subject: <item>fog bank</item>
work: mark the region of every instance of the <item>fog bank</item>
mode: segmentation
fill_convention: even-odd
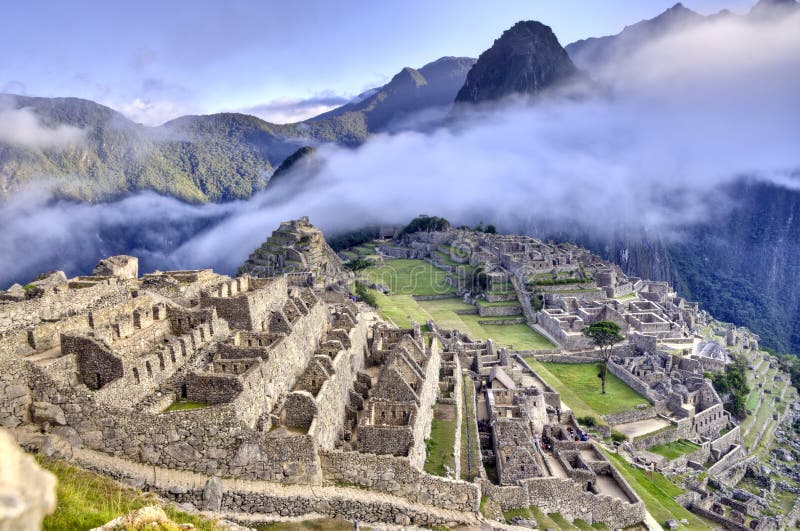
[[[730,17],[664,39],[596,75],[600,95],[580,100],[550,98],[534,102],[516,98],[463,117],[456,129],[443,127],[429,133],[409,132],[375,136],[357,150],[323,146],[317,152],[324,162],[316,175],[290,175],[280,184],[245,201],[216,205],[194,206],[146,193],[112,203],[93,205],[50,201],[40,190],[17,195],[0,208],[0,287],[29,278],[44,269],[61,268],[72,274],[86,271],[101,256],[122,251],[142,257],[142,269],[211,267],[230,274],[282,221],[304,215],[331,233],[375,223],[402,224],[421,213],[444,216],[457,223],[492,222],[502,229],[535,232],[543,227],[592,231],[602,237],[620,228],[647,235],[679,238],[685,226],[718,222],[739,199],[722,191],[740,179],[757,179],[800,192],[800,17],[756,22]]]

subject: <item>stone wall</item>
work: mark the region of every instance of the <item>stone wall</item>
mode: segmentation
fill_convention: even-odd
[[[101,378],[99,383],[103,384],[95,393],[95,400],[117,407],[132,407],[154,392],[180,369],[185,366],[188,360],[197,355],[214,340],[221,340],[228,336],[229,331],[226,323],[217,319],[212,311],[207,322],[194,321],[186,333],[177,337],[167,336],[152,349],[140,355],[130,355],[118,354],[114,349],[116,344],[112,345],[112,350],[103,352],[102,345],[96,344],[91,348],[87,348],[92,342],[91,338],[75,338],[68,336],[62,336],[62,352],[66,355],[75,354],[76,363],[84,383],[92,384],[92,377],[105,374],[99,371],[104,366],[95,364],[98,360],[113,368],[121,369],[121,373],[113,372],[108,375],[114,380],[107,382],[108,378]],[[73,340],[83,344],[69,346]],[[193,318],[199,318],[196,313]]]
[[[238,419],[235,403],[197,409],[155,414],[119,408],[100,403],[77,381],[71,384],[56,382],[37,367],[32,367],[31,394],[33,400],[61,406],[65,415],[66,425],[73,430],[72,441],[91,449],[139,462],[181,470],[290,483],[320,483],[319,465],[314,442],[310,436],[276,437],[250,429]]]
[[[716,452],[725,452],[733,445],[742,443],[741,431],[739,426],[735,426],[730,431],[714,440],[710,444],[712,450]]]
[[[589,523],[602,522],[612,528],[625,528],[643,521],[645,511],[643,502],[637,501],[627,502],[618,498],[595,494],[584,490],[582,486],[569,479],[548,477],[523,480],[517,486],[496,486],[484,480],[480,482],[484,495],[498,502],[503,510],[526,508],[532,505],[536,506],[545,513],[558,512],[570,521],[579,518]],[[608,471],[631,501],[639,499],[627,483],[611,466]]]
[[[461,442],[463,415],[463,379],[461,371],[460,356],[453,354],[454,369],[453,372],[453,391],[454,403],[456,410],[456,419],[454,449],[454,458],[455,468],[454,473],[455,477],[461,477],[461,461],[460,457],[461,451]]]
[[[205,404],[223,404],[232,401],[243,389],[241,379],[229,374],[193,373],[187,376],[186,381],[186,399]]]
[[[608,425],[612,426],[654,418],[658,416],[657,409],[653,407],[648,407],[643,409],[635,409],[624,411],[619,413],[604,415],[603,418]]]
[[[655,446],[672,442],[685,437],[674,423],[672,426],[665,428],[654,433],[640,436],[633,439],[632,444],[637,450],[643,450]]]
[[[411,426],[366,425],[360,425],[358,428],[358,451],[365,453],[398,456],[406,456],[411,453],[411,450],[414,446],[414,433]]]
[[[413,429],[414,445],[409,455],[410,461],[421,470],[427,455],[425,441],[430,433],[435,404],[439,391],[439,376],[441,361],[441,356],[438,346],[438,342],[433,341],[428,349],[429,358],[425,367],[425,375],[422,389],[419,395],[419,404]]]
[[[631,503],[604,495],[591,493],[583,490],[582,486],[570,480],[555,478],[533,478],[522,482],[528,490],[529,505],[536,505],[544,512],[559,512],[567,519],[572,520],[579,518],[591,523],[602,522],[611,528],[625,528],[643,521],[645,510],[643,502],[639,501]],[[611,472],[615,480],[630,499],[638,501],[638,498],[624,479],[612,467]]]
[[[718,475],[731,466],[746,457],[747,455],[744,449],[741,445],[737,444],[732,446],[728,452],[717,459],[717,462],[712,465],[708,470],[709,475],[715,476]]]
[[[9,428],[13,428],[29,420],[29,407],[32,401],[28,385],[28,372],[24,361],[9,359],[0,361],[0,426]]]
[[[70,289],[64,286],[55,291],[49,291],[40,297],[12,303],[0,303],[0,339],[0,357],[12,354],[22,354],[34,352],[28,341],[26,329],[42,324],[42,320],[55,321],[80,315],[92,310],[105,307],[113,307],[131,299],[131,285],[124,282],[114,282],[108,284],[104,283],[78,289]],[[53,336],[57,339],[60,332],[58,323],[53,323],[55,328]]]
[[[321,335],[328,327],[328,313],[326,305],[320,302],[309,309],[309,313],[300,317],[291,327],[291,332],[269,348],[266,360],[248,370],[242,377],[242,391],[231,403],[238,417],[250,427],[255,427],[259,419],[273,411],[280,398],[288,394],[314,354]]]
[[[202,295],[201,302],[203,306],[216,308],[219,317],[226,320],[232,328],[247,330],[262,330],[265,322],[269,319],[271,312],[281,310],[287,301],[288,284],[285,277],[279,277],[272,279],[257,279],[242,275]]]
[[[658,400],[658,398],[646,383],[621,366],[613,362],[608,362],[608,370],[623,381],[638,393],[655,405]]]
[[[408,458],[330,450],[320,451],[321,464],[324,480],[336,483],[354,484],[373,490],[388,492],[408,499],[412,501],[447,509],[471,512],[477,512],[479,507],[481,492],[478,485],[462,481],[433,476],[419,470]]]
[[[508,316],[523,315],[522,307],[517,303],[515,304],[510,304],[507,306],[478,306],[478,312],[481,317],[493,317]]]
[[[323,383],[316,397],[317,411],[317,416],[310,426],[309,434],[313,436],[321,448],[331,449],[341,433],[345,422],[345,406],[350,404],[350,391],[359,371],[364,367],[365,359],[364,354],[367,348],[367,322],[362,318],[348,333],[350,348],[340,351],[333,360],[333,375]]]
[[[696,504],[689,505],[689,510],[705,518],[722,525],[724,529],[729,529],[733,531],[752,531],[746,526],[735,522],[709,510],[703,508]]]

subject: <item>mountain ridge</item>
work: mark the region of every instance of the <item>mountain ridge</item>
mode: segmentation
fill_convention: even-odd
[[[116,110],[91,100],[70,97],[48,98],[0,93],[3,105],[0,110],[17,111],[30,109],[46,129],[64,125],[81,129],[82,141],[64,150],[0,142],[0,200],[28,185],[47,180],[57,196],[86,201],[105,201],[139,191],[150,190],[192,203],[221,202],[247,198],[264,189],[272,172],[301,146],[331,143],[347,146],[360,146],[371,134],[417,127],[412,118],[418,113],[449,106],[474,59],[447,56],[427,64],[420,69],[404,68],[391,81],[361,101],[304,121],[290,124],[275,124],[251,115],[232,112],[182,116],[155,127],[135,123]]]

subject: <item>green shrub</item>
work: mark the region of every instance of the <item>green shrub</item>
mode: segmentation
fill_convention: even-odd
[[[725,371],[710,373],[706,373],[706,377],[710,378],[716,391],[721,395],[730,395],[729,399],[724,404],[725,409],[735,416],[738,420],[742,420],[747,416],[746,407],[746,401],[750,391],[747,381],[746,370],[747,372],[747,362],[742,356],[737,356],[733,364],[727,366]]]
[[[359,271],[368,268],[373,264],[369,260],[362,258],[356,258],[349,261],[344,264],[345,268],[351,271]]]
[[[593,427],[597,425],[596,419],[592,416],[585,416],[583,417],[578,417],[576,420],[581,424],[587,427]]]
[[[402,235],[420,232],[434,232],[445,231],[450,228],[450,224],[446,219],[435,216],[420,215],[413,219],[401,232]]]
[[[614,442],[623,442],[628,440],[626,439],[628,439],[626,435],[616,430],[612,429],[611,432],[611,437]]]
[[[372,307],[377,308],[378,304],[376,296],[374,291],[369,289],[366,285],[360,282],[355,282],[355,294],[358,299],[366,303]]]

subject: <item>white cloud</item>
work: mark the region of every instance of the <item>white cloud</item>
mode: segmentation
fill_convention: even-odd
[[[534,105],[510,100],[498,109],[480,109],[457,128],[376,136],[356,150],[324,146],[317,153],[327,161],[318,175],[301,186],[289,186],[291,179],[246,201],[221,205],[189,206],[172,199],[142,195],[111,204],[89,206],[69,203],[31,207],[14,201],[0,209],[0,270],[4,280],[62,265],[65,253],[70,255],[72,271],[88,270],[101,255],[124,250],[144,257],[142,269],[158,267],[210,267],[230,273],[284,220],[305,215],[325,230],[334,231],[378,222],[403,223],[419,213],[442,215],[457,223],[492,222],[502,229],[534,232],[543,228],[588,229],[604,235],[620,227],[662,235],[678,234],[688,224],[714,222],[738,201],[727,192],[740,179],[756,179],[797,190],[800,161],[800,30],[799,17],[764,25],[753,25],[734,19],[657,43],[630,60],[626,67],[604,77],[611,91],[587,101],[544,101]],[[118,250],[115,234],[137,233],[137,247]],[[58,227],[60,233],[40,227]],[[58,251],[66,244],[71,253]],[[98,235],[89,243],[86,234]]]
[[[192,112],[190,108],[183,104],[167,100],[153,100],[146,98],[136,98],[132,101],[115,106],[116,109],[135,122],[150,126],[157,126],[178,117]]]
[[[240,109],[240,112],[254,115],[268,122],[282,124],[299,122],[314,117],[343,105],[349,101],[347,98],[330,93],[325,92],[309,98],[280,98],[271,100],[266,103]]]
[[[14,145],[33,148],[52,149],[67,149],[80,144],[84,136],[84,132],[79,128],[63,124],[55,127],[50,127],[44,124],[39,116],[30,108],[13,108],[0,106],[0,141]]]

